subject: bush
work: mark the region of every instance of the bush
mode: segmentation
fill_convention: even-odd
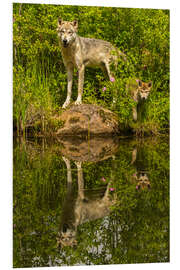
[[[153,81],[153,91],[150,96],[146,108],[146,120],[144,123],[148,131],[152,131],[152,127],[156,127],[156,134],[162,132],[167,132],[169,128],[169,11],[165,10],[100,7],[72,6],[36,4],[25,4],[13,3],[13,66],[14,78],[13,82],[14,92],[14,113],[13,117],[16,128],[24,130],[28,122],[35,118],[37,114],[42,121],[59,110],[66,98],[66,72],[61,55],[56,30],[58,17],[68,20],[78,19],[79,23],[79,35],[87,37],[91,37],[103,39],[109,41],[121,50],[127,54],[127,62],[119,62],[118,69],[114,71],[115,77],[115,82],[109,82],[104,77],[100,69],[86,69],[83,99],[83,102],[100,104],[117,112],[120,123],[134,128],[134,124],[132,121],[132,110],[133,102],[126,92],[125,88],[126,82],[129,78],[139,78],[143,81]],[[73,101],[77,95],[77,74],[75,74],[73,88]],[[116,106],[112,107],[113,94],[117,93],[117,99]]]

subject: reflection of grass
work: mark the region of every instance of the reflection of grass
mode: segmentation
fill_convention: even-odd
[[[47,258],[51,257],[53,265],[74,265],[79,263],[86,264],[109,264],[132,263],[165,262],[169,260],[168,238],[169,234],[168,230],[169,202],[169,157],[167,140],[163,140],[156,138],[132,140],[120,140],[119,149],[114,157],[95,163],[91,162],[83,163],[83,171],[86,189],[90,190],[102,187],[111,180],[117,196],[117,204],[113,206],[111,215],[98,220],[88,222],[79,226],[77,236],[78,246],[74,249],[66,247],[61,253],[56,248],[56,238],[62,210],[62,203],[66,193],[67,178],[67,170],[60,154],[60,145],[56,142],[50,142],[43,139],[39,143],[37,139],[27,143],[25,141],[20,144],[14,144],[14,215],[13,220],[14,224],[14,267],[32,267],[33,257],[40,257],[38,266],[48,266]],[[131,164],[132,150],[136,145],[138,153],[137,161],[147,169],[151,183],[151,191],[137,192],[135,186],[129,179],[136,167]],[[77,169],[71,160],[73,184],[77,192]],[[107,181],[102,183],[102,177]],[[23,249],[23,254],[19,251]]]
[[[160,135],[159,130],[159,126],[157,122],[147,121],[142,123],[141,122],[131,123],[131,127],[133,130],[133,131],[137,137],[142,137],[148,135]]]

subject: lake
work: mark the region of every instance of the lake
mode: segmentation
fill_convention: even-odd
[[[120,138],[116,137],[108,138],[91,138],[87,140],[80,138],[67,137],[62,139],[28,138],[14,138],[13,175],[13,267],[31,267],[81,265],[123,264],[140,263],[169,262],[169,138]]]

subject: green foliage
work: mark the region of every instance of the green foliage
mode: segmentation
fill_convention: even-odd
[[[112,109],[118,114],[120,123],[133,127],[132,118],[132,108],[133,102],[126,92],[125,87],[127,79],[134,77],[146,82],[151,80],[153,83],[153,90],[147,104],[146,113],[146,124],[147,130],[155,126],[158,132],[165,132],[169,127],[169,11],[165,10],[100,7],[72,6],[37,4],[25,4],[13,3],[13,63],[14,67],[13,71],[14,75],[13,85],[14,91],[14,122],[18,130],[24,130],[29,122],[35,122],[38,116],[43,127],[43,121],[60,108],[66,99],[66,72],[61,55],[56,31],[57,23],[57,18],[61,17],[65,20],[71,20],[78,19],[79,25],[79,35],[107,40],[113,44],[127,55],[127,62],[119,61],[118,69],[114,71],[115,79],[115,83],[105,80],[104,74],[98,69],[86,69],[83,99],[83,102],[99,104]],[[73,100],[75,100],[77,93],[77,75],[75,73],[73,89]],[[112,107],[113,96],[117,94],[117,99],[116,106]]]

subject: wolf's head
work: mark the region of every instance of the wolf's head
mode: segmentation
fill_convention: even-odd
[[[150,189],[151,185],[150,187],[150,183],[148,175],[145,173],[140,173],[139,177],[137,179],[138,183],[136,187],[137,189],[141,189],[143,190],[147,188]]]
[[[70,226],[67,224],[63,224],[63,225],[59,233],[58,234],[57,241],[57,245],[62,247],[69,246],[75,246],[77,245],[76,234],[76,229],[71,226]]]
[[[140,80],[138,80],[138,92],[141,99],[147,99],[147,97],[148,97],[152,87],[152,83],[151,81],[147,83],[145,83]]]
[[[67,21],[63,21],[63,20],[59,18],[58,21],[58,26],[57,28],[58,36],[63,47],[66,48],[70,46],[74,41],[76,38],[76,33],[78,29],[78,22],[76,20],[72,22]]]

